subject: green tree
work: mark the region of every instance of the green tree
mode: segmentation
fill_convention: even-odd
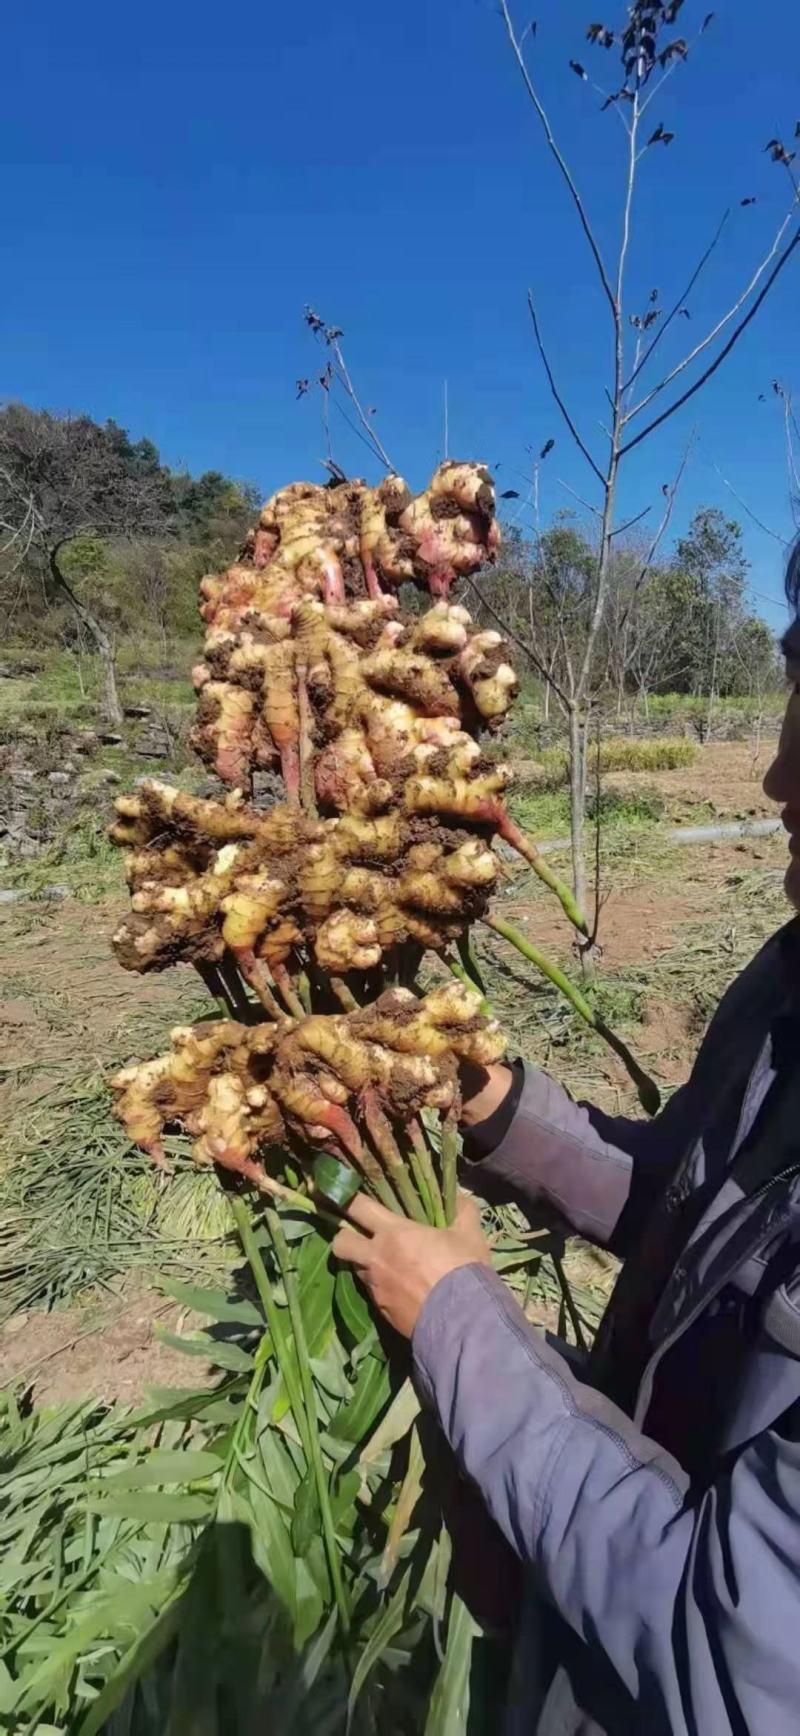
[[[35,567],[46,590],[60,601],[67,601],[98,655],[103,671],[102,713],[110,722],[120,722],[122,714],[116,679],[113,637],[101,611],[95,574],[87,574],[79,592],[71,580],[68,551],[77,542],[90,551],[93,539],[167,531],[175,522],[170,474],[150,441],[131,443],[127,433],[111,420],[102,426],[86,416],[58,416],[13,402],[0,412],[0,516],[6,524],[24,521],[27,526],[26,560]]]
[[[717,508],[703,507],[693,516],[687,535],[677,543],[674,566],[684,581],[675,588],[682,604],[675,616],[676,634],[682,650],[685,670],[683,690],[709,697],[709,723],[717,694],[731,691],[741,667],[736,651],[736,640],[746,617],[746,583],[749,566],[742,549],[741,527]]]
[[[211,470],[196,479],[163,465],[156,445],[147,437],[135,442],[113,419],[101,424],[86,416],[60,416],[16,403],[0,411],[0,520],[4,528],[0,583],[18,611],[23,595],[31,620],[62,625],[71,618],[77,644],[89,642],[99,659],[103,673],[102,712],[114,724],[122,717],[115,670],[115,637],[149,623],[165,641],[168,629],[186,633],[195,619],[197,582],[203,571],[226,563],[240,546],[258,500],[258,491]]]

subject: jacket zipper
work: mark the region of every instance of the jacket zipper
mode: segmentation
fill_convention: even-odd
[[[646,1365],[638,1391],[633,1418],[640,1426],[652,1399],[654,1375],[665,1355],[693,1324],[707,1306],[717,1297],[734,1274],[728,1270],[702,1298],[674,1331],[663,1341]],[[800,1162],[788,1166],[769,1179],[749,1197],[750,1202],[761,1200],[776,1186],[800,1174]],[[686,1269],[680,1261],[673,1270],[673,1276],[682,1279],[686,1276]]]

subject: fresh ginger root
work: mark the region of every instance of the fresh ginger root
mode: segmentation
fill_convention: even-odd
[[[224,574],[201,581],[201,612],[208,626],[203,660],[194,671],[200,702],[191,745],[230,787],[246,788],[254,770],[280,767],[289,800],[300,803],[302,787],[314,789],[323,808],[346,812],[352,796],[366,813],[390,805],[390,791],[369,792],[369,718],[375,696],[406,703],[417,720],[447,718],[470,731],[500,725],[516,690],[516,677],[497,634],[476,631],[465,609],[446,601],[452,581],[493,559],[499,543],[490,473],[479,465],[448,462],[438,468],[427,491],[413,498],[401,478],[389,476],[375,489],[357,481],[330,488],[300,482],[280,491],[267,502],[239,560]],[[439,599],[423,618],[404,627],[393,591],[408,579]],[[339,759],[334,744],[346,737]]]
[[[463,934],[468,924],[485,910],[500,869],[485,839],[458,828],[395,812],[374,817],[356,814],[314,821],[286,804],[261,815],[234,798],[223,804],[204,801],[149,780],[134,797],[119,797],[112,839],[129,850],[125,866],[132,893],[132,912],[116,930],[112,944],[123,967],[137,971],[160,970],[180,958],[206,963],[219,962],[228,948],[245,976],[260,991],[268,973],[286,964],[300,948],[325,971],[338,975],[370,969],[411,941],[437,949]]]
[[[282,1137],[284,1122],[269,1092],[259,1085],[267,1054],[277,1045],[278,1025],[263,1024],[251,1029],[228,1020],[194,1027],[176,1027],[171,1034],[172,1051],[150,1061],[125,1067],[111,1082],[117,1097],[115,1112],[133,1140],[163,1168],[166,1164],[162,1135],[166,1125],[180,1126],[197,1137],[192,1155],[199,1164],[221,1161],[227,1167],[240,1169],[256,1146]]]
[[[267,1148],[290,1139],[310,1158],[319,1142],[359,1168],[369,1181],[379,1170],[364,1133],[369,1110],[377,1106],[394,1124],[407,1125],[425,1106],[449,1112],[458,1104],[458,1060],[489,1064],[501,1056],[504,1044],[496,1023],[483,1017],[477,995],[458,984],[449,984],[419,999],[406,990],[388,990],[370,1007],[354,1013],[270,1022],[251,1027],[229,1021],[172,1030],[170,1052],[151,1061],[126,1067],[114,1078],[115,1112],[134,1141],[162,1166],[166,1161],[162,1135],[167,1127],[180,1127],[194,1136],[193,1156],[199,1164],[218,1163],[258,1183],[264,1176],[263,1155]]]
[[[501,723],[516,690],[516,678],[498,634],[476,629],[466,609],[442,596],[423,614],[406,622],[381,584],[442,571],[447,538],[456,573],[462,547],[488,554],[495,542],[491,478],[476,465],[442,465],[426,494],[413,499],[400,479],[389,477],[374,491],[357,482],[330,489],[295,483],[269,500],[241,560],[220,579],[204,579],[201,589],[208,630],[192,744],[235,793],[225,804],[202,803],[152,783],[118,805],[113,840],[126,848],[133,909],[113,939],[124,967],[145,972],[184,958],[203,967],[225,963],[230,952],[269,1012],[275,1008],[274,978],[310,963],[335,976],[370,970],[408,945],[440,951],[484,913],[499,870],[490,847],[491,832],[505,824],[502,800],[509,770],[485,764],[473,735]],[[287,803],[260,816],[240,796],[256,768],[281,770]]]
[[[290,801],[299,799],[300,759],[305,756],[321,806],[344,806],[355,775],[345,769],[345,789],[340,791],[337,761],[361,762],[355,781],[371,783],[370,760],[389,734],[382,756],[396,765],[406,738],[498,727],[503,721],[519,685],[499,633],[476,630],[465,609],[441,602],[408,627],[395,617],[395,599],[385,598],[333,608],[310,598],[298,603],[290,620],[291,637],[276,640],[249,628],[238,640],[227,631],[206,645],[206,662],[200,666],[198,718],[190,739],[197,752],[229,786],[245,788],[254,769],[280,766]],[[307,695],[309,711],[304,741],[300,698],[301,678]]]

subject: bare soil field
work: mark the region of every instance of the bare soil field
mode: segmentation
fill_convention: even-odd
[[[694,765],[673,770],[642,774],[612,773],[605,780],[611,788],[634,787],[641,780],[660,792],[670,804],[674,823],[680,823],[681,809],[704,804],[722,820],[772,817],[775,809],[762,790],[762,779],[775,752],[775,740],[767,737],[758,746],[751,741],[711,742],[700,748]]]
[[[156,1325],[177,1332],[186,1328],[188,1313],[146,1285],[125,1285],[118,1296],[65,1307],[49,1312],[37,1310],[17,1312],[0,1331],[0,1388],[22,1382],[38,1402],[57,1403],[90,1396],[104,1403],[136,1404],[142,1400],[148,1387],[179,1387],[186,1374],[186,1358],[156,1337]],[[193,1376],[199,1384],[200,1367],[193,1365]],[[209,1366],[204,1366],[210,1383],[213,1377]]]

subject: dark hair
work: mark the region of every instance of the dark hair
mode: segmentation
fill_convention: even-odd
[[[785,580],[786,595],[792,608],[800,615],[800,537],[799,535],[791,550],[787,565]]]
[[[796,540],[790,552],[787,564],[785,578],[785,588],[788,601],[795,614],[795,620],[781,641],[780,648],[788,663],[794,666],[800,658],[800,535]]]

